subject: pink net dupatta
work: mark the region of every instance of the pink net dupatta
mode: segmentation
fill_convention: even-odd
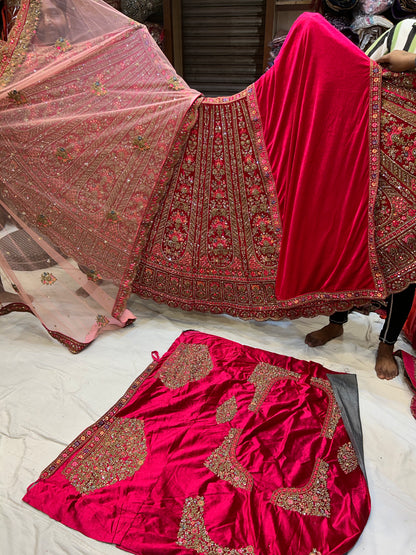
[[[19,309],[33,312],[52,335],[64,342],[73,351],[79,351],[94,339],[100,331],[112,326],[124,326],[135,317],[125,308],[144,238],[194,119],[193,105],[200,94],[189,88],[177,75],[144,26],[132,21],[100,0],[23,1],[7,43],[2,43],[0,75],[0,197],[4,220],[0,238],[1,312]]]
[[[386,292],[375,251],[373,213],[377,189],[379,161],[378,155],[381,69],[318,14],[304,14],[296,22],[271,70],[255,83],[265,142],[276,186],[282,227],[282,238],[276,282],[276,297],[280,306],[289,308],[321,300],[342,299],[348,301],[365,297],[377,299],[385,297]]]

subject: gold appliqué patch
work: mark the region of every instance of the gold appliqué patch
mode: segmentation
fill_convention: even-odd
[[[161,367],[159,377],[166,387],[170,389],[175,389],[183,386],[191,382],[197,381],[206,377],[213,369],[213,365],[208,346],[201,344],[191,344],[181,343],[177,348]]]
[[[139,470],[146,458],[147,454],[146,441],[143,420],[131,418],[115,418],[102,437],[95,436],[87,447],[82,449],[81,453],[61,472],[75,488],[82,494],[87,494],[97,489],[108,486],[133,476],[135,472]]]

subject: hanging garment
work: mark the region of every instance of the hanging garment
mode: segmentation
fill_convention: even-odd
[[[76,438],[27,490],[24,501],[66,525],[98,540],[113,543],[124,550],[142,555],[200,553],[238,555],[308,555],[312,554],[339,555],[349,552],[366,524],[370,510],[370,499],[364,472],[361,433],[355,376],[332,373],[318,364],[283,356],[196,331],[187,331],[180,335],[167,352],[150,366],[106,414]]]
[[[414,148],[416,144],[413,77],[390,76],[382,82],[382,69],[318,14],[305,14],[296,21],[273,67],[249,88],[229,98],[206,99],[186,85],[169,64],[143,25],[137,24],[99,0],[66,0],[66,10],[51,27],[45,25],[43,14],[51,0],[23,2],[8,42],[3,47],[0,86],[1,204],[7,215],[3,235],[11,235],[7,251],[0,252],[2,314],[12,310],[31,310],[49,331],[76,353],[88,344],[102,331],[131,322],[135,318],[125,307],[131,291],[186,309],[228,313],[245,318],[291,318],[335,312],[384,298],[392,291],[402,289],[415,279],[414,235]],[[35,241],[44,252],[45,268],[18,271],[8,261],[30,256],[21,246]],[[404,95],[396,95],[397,87],[406,86]],[[380,139],[380,121],[385,125]]]
[[[105,3],[97,1],[32,0],[23,2],[7,43],[3,44],[0,77],[0,140],[2,156],[0,162],[0,201],[8,216],[2,235],[9,234],[8,249],[0,254],[4,290],[2,313],[15,309],[32,311],[51,334],[76,352],[91,342],[101,330],[130,323],[135,317],[125,308],[143,238],[163,194],[170,173],[193,117],[192,105],[199,95],[178,77],[143,25],[134,22]],[[30,241],[37,242],[47,261],[44,268],[23,272],[7,260],[27,258],[30,266],[32,253],[22,247]]]

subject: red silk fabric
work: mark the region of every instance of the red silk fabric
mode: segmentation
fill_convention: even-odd
[[[384,297],[385,292],[380,284],[373,249],[373,229],[369,228],[369,219],[374,201],[375,177],[371,172],[377,169],[377,160],[370,160],[371,114],[370,105],[379,104],[379,99],[372,96],[370,73],[373,62],[361,51],[320,16],[316,14],[306,14],[297,20],[272,68],[255,83],[265,142],[276,185],[283,233],[276,283],[277,300],[291,299],[319,291],[327,293],[368,290],[373,292],[374,298]]]
[[[365,479],[341,417],[328,376],[331,372],[317,364],[283,356],[196,331],[183,332],[165,354],[135,381],[126,393],[106,414],[71,443],[28,490],[23,500],[55,519],[95,539],[113,543],[125,550],[142,555],[159,554],[220,553],[231,555],[309,554],[342,555],[351,549],[366,524],[370,510],[370,497]]]

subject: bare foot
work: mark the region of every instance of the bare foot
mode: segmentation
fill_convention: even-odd
[[[391,380],[397,376],[399,372],[398,367],[393,355],[394,345],[389,345],[380,341],[377,353],[375,369],[378,377],[381,379]]]
[[[330,323],[319,330],[310,333],[306,335],[305,339],[305,343],[312,347],[321,346],[325,344],[329,341],[343,334],[343,324]]]

